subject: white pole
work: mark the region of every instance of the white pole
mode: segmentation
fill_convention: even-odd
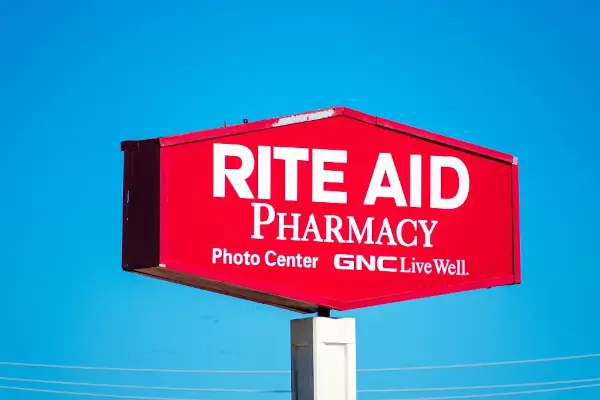
[[[356,400],[356,343],[355,318],[343,318],[337,319],[325,317],[312,317],[314,318],[296,319],[291,321],[291,372],[292,400]]]

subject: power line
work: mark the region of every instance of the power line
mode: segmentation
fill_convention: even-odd
[[[27,367],[44,368],[63,369],[88,370],[101,371],[143,372],[170,373],[186,373],[209,374],[289,374],[290,370],[197,370],[175,369],[163,369],[141,368],[104,367],[82,366],[47,364],[19,363],[16,362],[0,362],[0,365],[11,366]]]
[[[595,358],[600,357],[600,353],[593,354],[589,354],[568,356],[547,358],[543,358],[519,360],[494,362],[464,364],[444,365],[425,366],[417,367],[403,367],[381,368],[376,368],[357,370],[361,372],[378,372],[401,371],[428,370],[445,369],[470,368],[477,367],[498,366],[522,364],[547,362],[573,360],[578,359]]]
[[[419,388],[384,389],[376,389],[358,390],[358,392],[365,393],[380,393],[403,392],[443,391],[473,390],[494,389],[516,387],[547,386],[553,385],[568,384],[595,382],[600,381],[600,378],[589,378],[587,379],[568,380],[519,383],[491,385],[467,386],[441,387]]]
[[[485,398],[492,397],[511,396],[532,394],[541,393],[545,393],[565,391],[596,387],[600,387],[600,384],[590,384],[588,385],[583,385],[575,386],[533,390],[526,391],[506,392],[486,394],[468,395],[448,396],[436,397],[412,398],[384,399],[387,400],[443,400],[466,399]],[[175,399],[169,399],[172,400],[177,400]]]
[[[213,370],[207,369],[203,370],[169,369],[133,368],[111,367],[78,366],[70,365],[46,364],[23,363],[0,361],[0,365],[9,366],[29,367],[63,369],[93,370],[110,371],[145,372],[170,373],[187,373],[220,374],[289,374],[290,370]],[[582,359],[596,358],[600,357],[600,353],[591,353],[589,354],[544,358],[506,361],[463,364],[422,366],[411,367],[371,368],[356,370],[359,372],[378,372],[401,371],[428,370],[447,369],[468,368],[492,366],[498,366],[559,361]]]
[[[129,389],[159,390],[170,391],[209,392],[259,393],[290,393],[290,390],[263,389],[236,389],[214,388],[201,388],[158,386],[133,385],[84,382],[63,381],[32,379],[27,378],[5,377],[0,376],[0,381],[5,381],[61,385],[116,388]],[[595,382],[600,381],[600,377],[595,378],[591,378],[571,380],[565,380],[519,383],[491,385],[469,386],[439,387],[411,388],[389,389],[366,389],[358,390],[359,393],[381,393],[404,392],[448,391],[465,390],[470,390],[493,389],[515,387],[547,386],[554,385]]]
[[[36,383],[62,385],[79,386],[100,387],[130,389],[160,390],[169,391],[211,392],[225,392],[248,393],[290,393],[290,390],[274,390],[252,389],[236,389],[214,388],[192,388],[180,387],[158,386],[130,385],[101,383],[79,382],[65,381],[43,380],[22,378],[4,377],[0,377],[0,381],[8,381],[28,383]]]
[[[184,398],[162,397],[131,396],[123,395],[103,394],[84,392],[76,392],[55,390],[27,388],[11,386],[0,386],[0,390],[9,390],[56,394],[65,395],[83,396],[105,398],[110,398],[134,400],[203,400],[196,398]],[[596,387],[600,387],[600,384],[585,385],[547,389],[524,391],[508,392],[488,394],[434,397],[418,398],[388,399],[389,400],[442,400],[467,399],[491,397],[510,396],[540,393],[544,393],[565,391]]]
[[[188,398],[156,397],[134,396],[120,395],[106,394],[102,394],[83,392],[75,392],[55,390],[41,389],[26,388],[22,387],[6,386],[0,386],[0,390],[9,390],[22,391],[44,393],[48,393],[64,395],[85,396],[91,397],[110,398],[122,399],[137,400],[202,400],[204,399],[192,398]]]

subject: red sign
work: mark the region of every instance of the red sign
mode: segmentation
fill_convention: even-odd
[[[518,169],[515,157],[346,108],[335,108],[158,139],[125,142],[123,269],[207,290],[303,312],[314,312],[319,307],[344,310],[463,291],[520,283],[519,211],[518,206]]]

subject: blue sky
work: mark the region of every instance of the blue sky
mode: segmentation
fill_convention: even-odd
[[[165,135],[287,114],[330,106],[343,105],[514,154],[520,158],[523,266],[523,285],[414,301],[342,314],[357,317],[358,368],[394,367],[536,358],[600,352],[598,314],[598,239],[597,116],[600,109],[600,46],[599,3],[590,1],[340,1],[295,3],[270,1],[58,1],[4,0],[0,5],[0,105],[3,171],[0,201],[2,276],[0,283],[0,361],[126,367],[205,369],[288,369],[289,321],[298,314],[127,274],[120,269],[122,155],[119,141]],[[360,389],[482,385],[600,377],[600,358],[551,363],[450,370],[359,374]],[[274,389],[289,389],[288,375],[229,376],[36,369],[0,365],[0,377],[149,385]],[[0,385],[145,396],[223,399],[285,399],[287,394],[170,393],[0,382]],[[600,397],[600,387],[570,392],[537,394],[529,398],[582,400]],[[5,400],[79,398],[54,394],[0,390],[0,398]],[[362,400],[460,394],[465,392],[362,394]]]

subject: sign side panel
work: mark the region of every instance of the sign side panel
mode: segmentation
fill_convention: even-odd
[[[512,174],[513,218],[513,248],[515,284],[521,284],[521,254],[520,231],[520,214],[519,191],[519,177],[518,164],[513,164],[512,169]]]
[[[122,269],[129,271],[141,268],[156,267],[159,261],[159,217],[160,213],[159,198],[160,186],[159,177],[160,161],[159,144],[158,140],[148,140],[134,143],[124,150],[123,208],[122,235]]]

